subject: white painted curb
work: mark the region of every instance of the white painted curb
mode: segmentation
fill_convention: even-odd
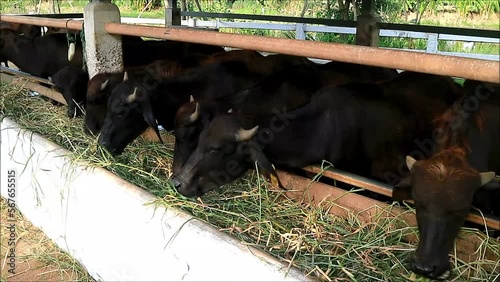
[[[227,281],[231,280],[264,281],[302,281],[310,279],[293,267],[287,272],[287,266],[261,251],[244,245],[234,238],[221,232],[189,215],[172,208],[144,206],[155,199],[152,195],[101,168],[92,168],[73,163],[67,156],[70,152],[36,134],[24,129],[5,117],[1,123],[1,195],[7,199],[7,171],[15,169],[17,173],[16,204],[23,214],[59,246],[84,265],[94,278],[105,281],[127,281],[206,280]]]

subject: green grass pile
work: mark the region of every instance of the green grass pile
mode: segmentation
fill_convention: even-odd
[[[252,171],[240,180],[209,193],[200,198],[185,198],[170,187],[169,180],[173,150],[173,144],[162,144],[150,142],[139,138],[129,145],[123,154],[113,158],[97,146],[96,138],[85,135],[82,129],[83,119],[69,120],[63,106],[55,106],[44,97],[33,97],[18,85],[1,84],[0,110],[1,114],[14,120],[26,128],[39,133],[72,152],[75,159],[88,161],[93,165],[102,167],[157,196],[157,200],[152,204],[178,208],[236,237],[244,243],[265,251],[280,260],[314,277],[328,281],[428,281],[418,277],[409,270],[408,261],[416,246],[405,242],[402,237],[417,233],[416,227],[405,226],[401,217],[377,217],[368,223],[360,220],[352,212],[346,219],[329,214],[327,206],[319,207],[297,203],[283,196],[282,191],[272,189]],[[492,281],[500,275],[491,269],[499,268],[499,262],[484,260],[466,263],[452,255],[454,281]],[[480,252],[488,248],[500,256],[500,247],[496,241],[483,235],[484,240]],[[480,233],[476,230],[464,229],[464,233]]]

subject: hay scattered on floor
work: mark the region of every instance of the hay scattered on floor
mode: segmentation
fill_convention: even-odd
[[[282,192],[271,189],[253,172],[242,179],[197,199],[186,198],[176,192],[168,183],[174,144],[160,144],[138,139],[131,144],[122,155],[114,158],[99,148],[96,139],[83,134],[83,119],[69,120],[63,107],[55,106],[42,97],[31,97],[20,86],[1,85],[0,111],[25,127],[41,134],[73,152],[75,160],[82,159],[109,170],[132,183],[145,189],[159,198],[153,205],[163,205],[183,210],[238,238],[244,243],[263,250],[310,275],[326,281],[428,281],[413,274],[408,267],[409,258],[416,246],[401,240],[405,235],[417,233],[416,228],[402,225],[402,218],[376,218],[370,223],[361,222],[353,213],[346,218],[331,216],[325,208],[302,205],[283,197]],[[458,276],[452,281],[491,281],[500,274],[491,272],[498,266],[498,262],[483,260],[466,264],[453,256],[453,273]],[[486,237],[482,249],[488,248],[500,256],[500,247],[496,241]],[[471,233],[480,233],[476,230],[465,230]]]

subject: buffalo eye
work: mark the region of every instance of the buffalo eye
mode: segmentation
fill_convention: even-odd
[[[221,152],[221,148],[219,147],[210,147],[209,150],[210,154],[217,154]]]
[[[124,110],[120,110],[115,113],[118,118],[124,117],[122,116],[126,113],[125,112]]]

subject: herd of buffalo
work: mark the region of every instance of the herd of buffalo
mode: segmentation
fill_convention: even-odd
[[[143,40],[138,37],[122,36],[124,71],[117,73],[100,73],[90,79],[84,65],[81,40],[76,39],[76,48],[68,48],[67,33],[42,34],[26,25],[23,29],[1,28],[0,61],[14,63],[20,70],[49,79],[62,92],[67,104],[69,118],[84,115],[86,133],[96,136],[100,145],[114,155],[122,153],[130,143],[149,127],[153,128],[160,139],[159,126],[175,133],[172,186],[184,196],[198,196],[241,177],[248,169],[257,168],[264,176],[279,179],[274,168],[297,169],[326,160],[340,169],[394,185],[393,198],[399,200],[414,199],[420,238],[411,266],[415,272],[434,279],[447,278],[450,274],[449,253],[471,207],[479,208],[485,214],[500,215],[499,195],[500,149],[500,89],[498,84],[467,80],[461,85],[449,77],[340,62],[316,63],[306,58],[279,54],[265,56],[256,51],[242,50],[227,51],[222,47],[169,41]]]

